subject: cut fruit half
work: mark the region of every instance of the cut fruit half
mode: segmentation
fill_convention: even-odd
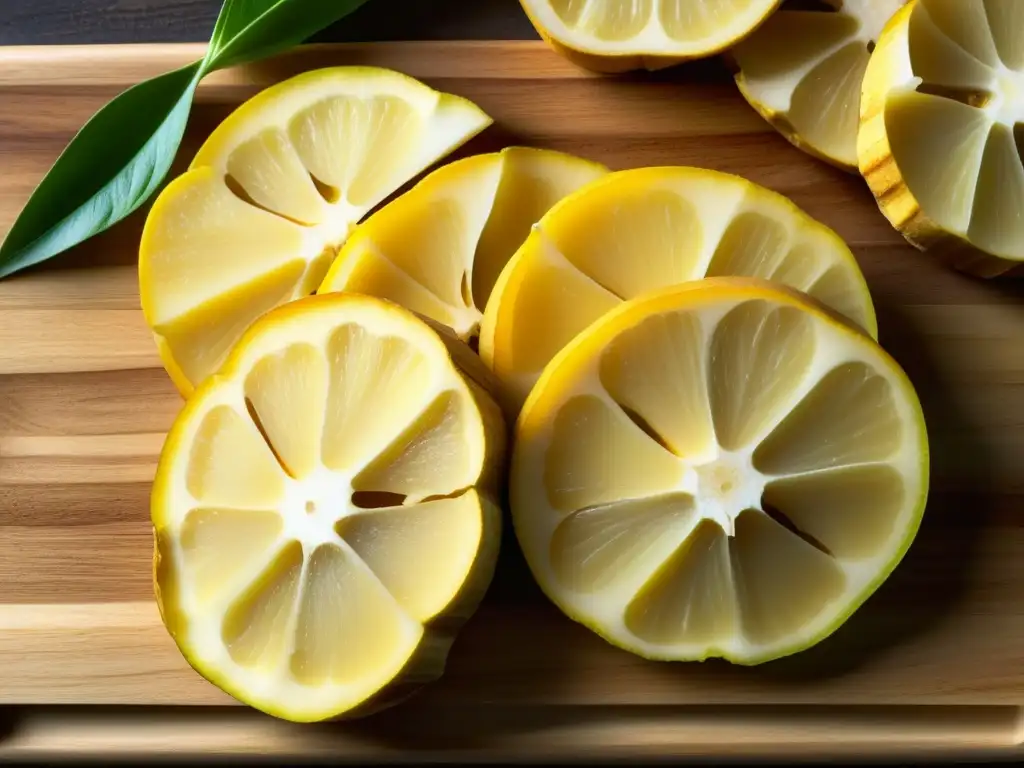
[[[652,659],[699,660],[714,656],[743,664],[759,663],[806,649],[836,630],[885,579],[907,551],[919,527],[928,490],[928,448],[924,420],[914,389],[898,365],[867,335],[807,296],[766,280],[715,278],[646,295],[612,310],[582,333],[550,363],[525,405],[516,428],[510,488],[513,523],[528,564],[543,590],[564,612],[618,646]]]
[[[618,72],[641,68],[658,69],[686,60],[705,57],[718,53],[739,41],[767,19],[782,0],[519,0],[539,34],[556,50],[578,65],[595,71]]]
[[[505,408],[516,412],[545,365],[579,332],[615,305],[648,291],[709,276],[750,276],[774,280],[804,291],[832,307],[875,336],[877,328],[869,291],[849,247],[831,230],[809,217],[786,198],[741,178],[709,170],[679,167],[637,169],[610,174],[567,197],[544,216],[501,274],[488,303],[481,329],[480,354],[501,381]]]
[[[493,572],[500,538],[500,512],[495,503],[504,447],[504,428],[500,411],[479,383],[487,376],[477,358],[454,337],[440,335],[403,308],[367,296],[333,295],[302,299],[268,313],[248,329],[221,368],[198,388],[172,427],[162,451],[152,495],[152,519],[156,537],[155,588],[163,619],[183,655],[200,674],[244,703],[286,720],[314,721],[379,706],[440,675],[454,633],[480,600]]]
[[[890,20],[870,61],[864,80],[858,148],[860,168],[887,219],[913,244],[932,251],[961,269],[984,276],[1023,272],[1024,254],[1024,167],[1021,156],[1024,139],[1024,4],[1015,0],[914,0]]]
[[[733,49],[732,57],[737,67],[736,82],[747,101],[795,146],[819,158],[852,172],[857,170],[857,137],[862,80],[870,55],[885,24],[907,0],[827,0],[819,10],[805,10],[800,0],[785,5],[757,30]]]
[[[561,198],[608,172],[601,165],[559,152],[510,146],[500,152],[469,157],[441,167],[419,182],[413,189],[386,205],[357,227],[339,253],[318,292],[350,291],[387,298],[452,328],[464,341],[472,341],[478,334],[482,312],[501,270],[527,237],[532,226]]]
[[[468,100],[436,91],[411,78],[388,70],[360,67],[338,67],[305,73],[269,88],[246,102],[218,126],[196,155],[189,170],[166,187],[152,206],[142,235],[139,264],[142,306],[168,372],[184,395],[216,368],[248,325],[271,307],[315,291],[352,226],[368,211],[407,180],[487,126],[491,119]]]

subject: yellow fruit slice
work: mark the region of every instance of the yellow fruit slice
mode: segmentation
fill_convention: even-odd
[[[886,217],[913,245],[932,250],[963,270],[984,276],[1021,272],[1024,255],[1024,169],[1021,159],[1024,130],[1024,4],[1010,0],[914,0],[890,20],[870,61],[864,80],[858,148],[860,168]]]
[[[318,292],[350,291],[386,298],[447,325],[468,342],[477,336],[482,313],[498,275],[529,233],[532,226],[561,198],[608,172],[603,166],[559,152],[510,146],[498,153],[472,156],[441,167],[419,182],[413,189],[386,205],[358,226],[339,253]]]
[[[862,81],[869,57],[886,22],[907,0],[828,0],[829,9],[801,10],[799,4],[785,5],[750,36],[738,44],[731,53],[737,67],[736,82],[747,101],[794,145],[845,170],[857,171],[856,146]]]
[[[581,330],[616,305],[650,290],[710,276],[750,276],[774,280],[810,293],[875,336],[877,331],[872,301],[863,277],[850,250],[834,232],[806,215],[786,198],[736,176],[696,168],[666,167],[615,172],[567,197],[544,216],[500,276],[486,308],[480,336],[480,355],[502,383],[505,405],[513,412],[523,401],[546,363]]]
[[[190,170],[170,183],[153,204],[143,232],[139,264],[142,306],[166,367],[184,395],[216,368],[251,321],[272,307],[314,291],[354,223],[401,184],[487,126],[491,120],[474,104],[453,95],[440,93],[411,78],[388,70],[360,67],[340,67],[307,72],[267,89],[243,104],[216,128],[194,158]]]
[[[505,437],[500,411],[478,382],[486,372],[469,349],[448,334],[444,338],[404,309],[368,296],[334,295],[302,299],[268,313],[248,329],[218,372],[206,379],[189,400],[166,438],[152,493],[152,519],[156,536],[155,587],[164,622],[183,655],[200,674],[239,700],[274,715],[296,721],[318,720],[385,703],[440,674],[454,633],[480,600],[493,572],[500,536],[500,511],[494,502]]]
[[[928,488],[928,440],[918,398],[902,370],[870,337],[805,295],[770,282],[746,278],[714,278],[646,295],[615,308],[577,337],[547,368],[522,410],[516,429],[510,487],[513,524],[529,565],[544,592],[567,614],[620,647],[653,659],[698,660],[713,656],[751,665],[806,649],[831,633],[883,582],[909,548],[921,521]]]
[[[782,0],[519,0],[538,33],[558,51],[580,66],[597,71],[618,72],[641,68],[657,69],[690,59],[710,56],[736,43],[769,17]]]

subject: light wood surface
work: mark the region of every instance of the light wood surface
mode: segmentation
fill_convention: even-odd
[[[302,69],[355,62],[393,67],[478,102],[497,122],[460,154],[520,143],[572,151],[617,168],[661,164],[693,164],[734,172],[781,192],[843,235],[857,254],[877,304],[883,343],[903,365],[920,392],[932,443],[933,490],[920,536],[893,577],[832,639],[796,657],[747,670],[720,663],[669,665],[646,662],[612,648],[560,615],[536,591],[509,536],[492,592],[456,643],[445,679],[403,707],[357,724],[297,730],[237,707],[195,711],[171,705],[225,705],[231,701],[189,669],[162,628],[151,598],[148,493],[158,450],[181,401],[160,366],[139,309],[134,266],[141,214],[33,273],[0,281],[0,706],[0,757],[65,756],[77,751],[137,753],[247,749],[281,756],[334,754],[356,759],[402,757],[674,756],[898,753],[944,756],[1015,751],[1021,738],[1024,656],[1024,284],[981,281],[956,274],[907,247],[879,214],[863,182],[808,159],[780,138],[747,106],[716,62],[656,74],[604,79],[575,69],[538,43],[389,44],[307,49],[273,62],[213,75],[201,87],[179,163],[185,163],[211,127],[256,90]],[[0,49],[0,234],[4,233],[40,177],[89,114],[127,85],[197,58],[200,46]],[[150,710],[52,707],[97,703],[163,705]]]

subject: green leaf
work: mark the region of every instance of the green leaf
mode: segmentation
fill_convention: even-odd
[[[197,63],[139,84],[122,93],[92,117],[69,144],[32,195],[0,247],[0,278],[47,259],[101,231],[127,216],[145,202],[160,184],[168,171],[184,132],[193,93],[197,84],[200,69]]]
[[[170,168],[183,136],[193,96],[200,79],[210,71],[262,58],[292,47],[361,5],[366,0],[224,0],[205,59],[130,88],[96,113],[74,138],[34,192],[0,247],[0,278],[43,261],[110,227],[137,209],[158,189]]]
[[[299,44],[317,32],[361,6],[367,0],[226,0],[215,28],[206,62],[210,71],[264,58]]]

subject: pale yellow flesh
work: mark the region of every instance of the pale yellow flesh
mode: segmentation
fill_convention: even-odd
[[[240,107],[217,128],[198,153],[190,169],[162,191],[148,217],[140,249],[140,286],[144,313],[157,338],[164,361],[180,389],[186,392],[217,368],[247,325],[270,308],[315,291],[352,226],[372,207],[415,174],[488,125],[490,119],[468,101],[435,91],[404,75],[373,68],[345,67],[308,72],[264,91]]]
[[[739,68],[736,78],[741,91],[750,103],[797,146],[847,169],[856,170],[861,85],[870,54],[887,21],[907,0],[835,0],[833,10],[791,10],[784,6],[730,53]]]
[[[484,539],[496,535],[476,486],[485,470],[486,434],[477,402],[435,334],[410,315],[366,297],[320,297],[284,307],[263,318],[241,341],[223,370],[198,390],[168,436],[154,488],[153,513],[161,561],[158,578],[164,616],[182,652],[201,673],[241,700],[289,720],[314,720],[342,713],[370,698],[400,674],[424,639],[424,625],[447,609],[481,567],[481,549],[494,550]]]
[[[571,49],[599,56],[635,55],[688,58],[711,55],[747,35],[775,9],[780,0],[523,0],[523,6],[534,23],[544,35]]]
[[[739,177],[693,168],[651,168],[613,173],[571,195],[547,213],[503,271],[486,307],[480,341],[481,356],[502,382],[509,405],[514,410],[524,399],[546,363],[572,338],[608,310],[647,291],[712,276],[751,276],[774,280],[807,292],[875,335],[874,312],[866,284],[849,249],[832,231],[810,218],[785,199]]]
[[[548,367],[527,402],[517,424],[511,484],[512,513],[519,542],[541,587],[566,613],[621,647],[652,658],[693,659],[721,656],[739,663],[756,663],[800,650],[828,635],[876,588],[901,558],[919,525],[928,483],[927,442],[919,402],[903,372],[871,339],[774,284],[725,278],[654,293],[618,307],[579,335]]]
[[[1024,167],[1021,160],[1021,127],[1024,123],[1024,4],[1000,0],[917,0],[898,17],[883,36],[882,58],[870,68],[864,87],[874,110],[881,110],[887,157],[879,158],[871,131],[861,130],[861,165],[875,189],[875,168],[891,160],[885,187],[892,188],[882,206],[891,220],[924,245],[948,236],[992,256],[1014,262],[1024,261],[1024,223],[1019,215],[1024,199]],[[903,209],[912,200],[926,223],[907,222]]]
[[[356,229],[338,255],[317,293],[349,291],[386,298],[451,327],[464,341],[476,337],[484,307],[501,270],[527,237],[532,226],[561,198],[607,173],[603,166],[559,152],[513,147],[497,153],[474,156],[440,167],[409,191],[372,215]]]

